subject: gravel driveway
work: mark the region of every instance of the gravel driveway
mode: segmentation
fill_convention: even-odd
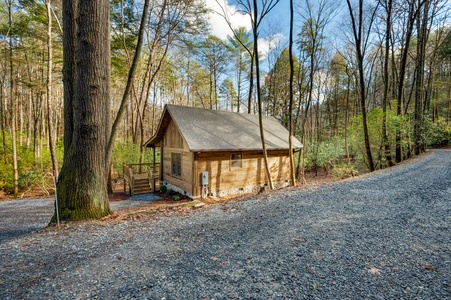
[[[432,154],[423,156],[412,163],[401,165],[357,179],[314,188],[279,191],[271,194],[267,199],[215,205],[187,214],[177,214],[170,216],[146,216],[130,222],[74,224],[59,231],[50,229],[9,238],[0,242],[0,299],[273,299],[451,299],[451,150],[434,150]]]

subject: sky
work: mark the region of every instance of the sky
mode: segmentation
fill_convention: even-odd
[[[221,6],[228,12],[228,16],[230,19],[234,27],[240,27],[242,26],[249,30],[251,29],[250,19],[248,15],[243,15],[237,11],[236,7],[227,3],[226,0],[218,0],[218,2],[215,0],[205,0],[208,8],[212,10],[209,15],[209,22],[212,34],[222,39],[226,39],[228,35],[233,35],[228,25],[223,16],[221,16],[222,12]]]
[[[223,9],[228,12],[228,16],[234,28],[243,27],[250,31],[251,27],[250,17],[239,12],[237,6],[233,5],[233,1],[223,0],[205,0],[207,7],[211,9],[212,11],[209,16],[209,23],[212,35],[213,34],[226,41],[227,36],[232,36],[233,34],[223,16]],[[275,46],[275,44],[280,42],[284,43],[286,39],[283,30],[288,29],[289,11],[288,1],[282,0],[276,6],[264,20],[259,31],[259,51],[265,56],[271,48]],[[286,23],[285,25],[281,23]]]

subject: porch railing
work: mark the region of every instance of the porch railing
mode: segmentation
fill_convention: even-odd
[[[129,186],[131,195],[135,194],[134,193],[135,187],[135,181],[138,177],[142,179],[143,176],[138,176],[147,174],[147,177],[152,188],[152,191],[155,191],[156,181],[158,181],[160,177],[160,163],[145,163],[137,164],[123,164],[124,189],[124,193],[126,193],[127,184]]]

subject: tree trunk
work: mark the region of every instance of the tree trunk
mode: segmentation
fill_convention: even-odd
[[[148,9],[150,0],[145,0],[143,10],[138,36],[138,41],[135,52],[133,60],[132,65],[129,71],[126,87],[123,94],[119,110],[114,121],[108,141],[107,148],[106,165],[108,166],[111,161],[112,151],[114,146],[114,142],[117,132],[119,126],[126,107],[128,96],[129,98],[131,88],[134,82],[136,70],[140,59],[143,40],[144,31],[147,20]]]
[[[254,87],[254,65],[255,57],[259,55],[256,55],[255,52],[255,45],[254,47],[254,53],[251,54],[251,62],[249,74],[249,85],[248,104],[248,111],[247,109],[248,114],[251,114],[252,108],[252,98]]]
[[[9,48],[10,84],[10,115],[11,113],[10,122],[10,130],[12,146],[13,166],[14,190],[14,194],[17,195],[19,191],[19,186],[18,182],[19,180],[18,167],[17,152],[16,129],[16,114],[14,96],[14,82],[15,84],[14,75],[13,53],[12,30],[12,1],[9,1],[8,5],[9,27]]]
[[[6,142],[5,127],[6,113],[4,107],[4,95],[3,84],[1,81],[0,86],[0,124],[2,136],[3,156],[3,160],[6,165],[7,161],[6,152],[7,151]]]
[[[347,3],[352,23],[352,29],[354,37],[355,46],[358,68],[358,77],[360,97],[360,102],[362,118],[362,122],[364,134],[364,140],[368,164],[370,171],[374,171],[375,169],[371,151],[371,147],[369,137],[368,126],[367,122],[366,99],[366,90],[364,74],[364,49],[361,48],[365,46],[364,37],[363,8],[363,0],[359,0],[358,18],[359,18],[357,23],[349,0],[347,0]],[[371,19],[370,28],[374,20],[375,12],[374,11]]]
[[[106,165],[107,143],[109,135],[110,121],[110,52],[109,4],[108,0],[95,0],[90,1],[63,1],[64,43],[64,68],[68,77],[64,76],[65,94],[65,116],[69,116],[66,112],[70,111],[74,114],[67,121],[72,121],[72,127],[65,128],[65,142],[67,146],[57,188],[60,214],[61,220],[79,220],[102,217],[111,213],[107,193],[106,185],[108,165]],[[73,96],[67,94],[71,87],[74,92]]]
[[[288,111],[289,117],[289,149],[290,169],[290,173],[291,185],[296,186],[295,177],[294,159],[293,146],[293,137],[294,133],[293,124],[293,99],[294,97],[293,92],[294,70],[294,65],[292,49],[293,49],[293,17],[294,13],[293,0],[290,0],[290,23],[289,46],[289,61],[290,65],[289,98],[289,107]]]
[[[55,173],[54,175],[57,178],[59,170],[58,169],[58,164],[55,151],[55,147],[53,139],[53,128],[51,114],[52,110],[51,109],[52,85],[52,35],[52,19],[51,4],[51,0],[46,1],[48,21],[47,42],[48,46],[47,69],[47,90],[46,88],[47,95],[46,99],[47,113],[48,139],[50,152],[51,156],[52,166]]]
[[[427,36],[428,19],[429,11],[429,0],[426,0],[423,9],[423,16],[418,13],[417,20],[417,41],[416,72],[415,93],[414,136],[414,151],[415,155],[419,155],[422,151],[423,147],[422,135],[423,111],[423,105],[425,92],[424,91],[425,54],[426,50]]]
[[[415,11],[415,1],[413,1],[409,4],[409,8],[408,19],[406,29],[406,37],[404,42],[404,46],[401,52],[400,70],[398,78],[399,80],[397,90],[397,115],[400,119],[403,114],[402,110],[403,106],[404,88],[405,77],[408,55],[409,48],[416,16],[423,3],[424,2],[419,2],[419,6]],[[398,119],[399,123],[396,129],[396,162],[398,163],[402,161],[402,134],[400,126],[402,125]]]
[[[262,102],[261,95],[259,62],[258,45],[258,11],[257,0],[253,0],[254,8],[253,6],[254,12],[253,36],[254,38],[254,56],[255,60],[256,80],[257,94],[258,112],[259,120],[260,134],[262,145],[264,161],[265,168],[270,190],[273,190],[274,188],[268,163],[268,159],[267,155],[266,146],[264,135],[263,121]]]
[[[383,108],[383,112],[382,135],[382,142],[384,146],[385,157],[388,162],[389,166],[393,165],[389,141],[387,133],[387,106],[388,102],[389,80],[389,67],[390,51],[391,29],[391,22],[392,14],[393,0],[388,0],[386,11],[387,12],[385,44],[384,63],[384,85]]]

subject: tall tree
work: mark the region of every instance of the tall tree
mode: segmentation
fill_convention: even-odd
[[[292,111],[289,104],[290,96],[290,86],[291,64],[289,47],[280,53],[273,66],[265,77],[265,100],[267,108],[271,115],[280,120],[282,124],[288,129],[289,127],[289,116]],[[298,79],[299,67],[299,62],[293,58],[293,83]],[[293,95],[298,91],[297,87],[293,86]]]
[[[230,54],[226,45],[222,40],[215,36],[208,36],[201,44],[199,48],[199,53],[200,59],[207,67],[209,71],[210,75],[209,84],[210,86],[209,109],[213,109],[213,107],[218,110],[218,82],[220,77],[225,71],[226,67],[229,62]]]
[[[254,49],[255,70],[256,74],[257,101],[258,105],[258,110],[260,133],[262,144],[264,160],[265,167],[270,189],[274,189],[267,157],[266,144],[264,136],[264,131],[262,117],[263,112],[262,111],[261,82],[260,84],[260,68],[258,46],[259,27],[262,21],[267,14],[278,4],[279,0],[261,0],[261,12],[259,13],[258,5],[257,0],[253,0],[253,6],[248,8],[249,12],[253,11],[253,14],[250,13],[251,18],[252,26]],[[248,6],[251,3],[247,2]]]
[[[246,31],[246,27],[240,27],[232,32],[234,32],[234,36],[229,36],[228,39],[230,46],[232,54],[235,59],[235,67],[237,90],[237,100],[236,102],[237,112],[240,112],[242,92],[244,88],[243,89],[244,73],[250,74],[249,66],[247,66],[250,59],[248,50],[252,48],[251,40],[251,36],[250,32]],[[248,105],[249,107],[249,100]]]
[[[19,180],[18,161],[17,150],[16,127],[16,108],[14,92],[15,84],[14,74],[13,43],[13,21],[12,17],[13,9],[13,0],[8,0],[8,13],[9,35],[9,82],[10,92],[9,96],[10,100],[10,130],[12,145],[13,166],[14,182],[14,194],[17,195],[19,191]]]
[[[247,35],[243,35],[243,31],[242,27],[234,28],[228,12],[225,5],[220,4],[219,0],[215,0],[220,7],[222,11],[221,15],[227,23],[233,34],[233,38],[246,50],[249,56],[250,67],[249,67],[248,71],[249,93],[248,91],[247,112],[250,114],[252,111],[252,102],[254,90],[254,75],[255,53],[255,45],[253,45],[254,41],[250,42]],[[237,3],[238,7],[240,7],[239,12],[245,15],[249,15],[252,23],[254,23],[253,18],[253,14],[252,5],[250,0],[238,0]],[[266,9],[268,6],[268,0],[262,0],[263,9]],[[252,32],[252,38],[254,35]],[[252,31],[254,32],[254,28]]]
[[[317,75],[319,73],[321,62],[324,57],[324,44],[326,27],[333,17],[336,10],[336,5],[332,4],[330,0],[313,1],[309,0],[305,0],[300,16],[303,20],[302,30],[299,34],[298,42],[302,52],[306,55],[307,61],[308,78],[307,87],[307,100],[304,106],[304,113],[300,125],[302,141],[304,146],[300,153],[300,167],[299,172],[301,177],[301,181],[305,182],[303,166],[306,148],[306,124],[313,100],[313,95],[315,86],[320,86],[319,82],[314,82],[320,80]],[[319,105],[319,99],[317,99],[317,105]],[[316,146],[319,147],[319,140]]]
[[[415,21],[419,12],[421,8],[424,3],[424,0],[408,0],[403,3],[403,8],[407,10],[405,19],[406,19],[404,26],[405,30],[404,38],[401,42],[399,64],[399,68],[397,88],[396,99],[397,97],[397,113],[398,117],[402,117],[403,113],[404,95],[405,82],[407,65],[409,54],[409,50],[414,30]],[[399,121],[396,132],[396,162],[402,162],[402,136],[401,125]]]
[[[366,97],[366,85],[365,78],[364,61],[371,33],[371,28],[375,19],[377,8],[377,6],[369,11],[369,16],[367,20],[368,23],[365,24],[364,11],[364,0],[358,0],[358,8],[356,9],[352,6],[350,0],[346,0],[351,20],[351,27],[352,31],[358,70],[358,77],[359,93],[364,135],[364,139],[368,166],[371,172],[375,170],[371,149],[367,118]]]
[[[289,91],[289,147],[290,173],[291,185],[295,186],[295,170],[294,165],[293,144],[294,127],[293,118],[293,114],[294,90],[293,92],[294,84],[294,72],[293,45],[293,33],[294,15],[294,11],[293,0],[290,0],[290,23],[289,28],[290,26],[289,37],[289,56],[290,68]]]
[[[386,17],[385,41],[384,64],[383,68],[384,80],[384,93],[382,101],[383,101],[382,106],[383,106],[382,135],[383,145],[385,152],[385,156],[390,166],[393,165],[391,153],[390,146],[387,133],[387,108],[389,100],[389,89],[390,85],[389,78],[389,71],[390,51],[392,24],[393,0],[383,0],[383,5],[385,9]]]
[[[52,7],[51,0],[47,0],[46,3],[48,23],[47,24],[47,51],[48,55],[47,60],[47,84],[46,92],[47,120],[48,138],[52,164],[53,169],[55,172],[55,176],[58,176],[58,160],[57,162],[55,147],[53,139],[53,131],[52,112],[51,108],[52,88],[52,78],[53,58],[52,35]]]
[[[63,1],[63,16],[64,30],[63,34],[64,54],[65,115],[67,124],[65,128],[65,148],[64,159],[57,186],[60,216],[64,220],[77,220],[102,217],[111,213],[106,188],[106,175],[107,165],[106,158],[110,124],[110,51],[109,0],[80,1],[74,0]],[[68,95],[69,90],[74,93]]]

